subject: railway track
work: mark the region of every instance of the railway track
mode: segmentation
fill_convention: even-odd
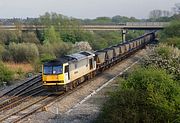
[[[4,122],[5,123],[7,122],[16,123],[31,115],[36,112],[40,110],[45,108],[47,106],[51,105],[56,102],[78,90],[78,89],[83,87],[84,86],[88,84],[88,81],[85,82],[80,84],[78,87],[71,90],[65,93],[66,92],[61,92],[57,95],[56,93],[56,95],[43,91],[39,93],[37,91],[37,96],[35,92],[34,95],[36,95],[38,98],[38,94],[41,95],[37,100],[31,101],[27,103],[27,105],[22,106],[22,107],[15,111],[13,109],[12,113],[11,111],[7,112],[1,117],[0,115],[0,122]],[[26,97],[27,98],[32,97],[32,94],[31,96],[29,95],[30,96]],[[26,99],[25,98],[23,99],[22,100]],[[13,105],[12,103],[11,105]]]
[[[46,93],[42,91],[40,92],[35,96],[37,96],[36,99],[32,99],[29,101],[25,102],[17,107],[14,108],[3,113],[4,114],[0,116],[0,122],[6,122],[4,123],[9,122],[15,122],[14,118],[12,118],[17,116],[17,115],[21,116],[26,115],[27,110],[31,110],[37,107],[39,107],[41,101],[42,103],[43,101],[46,102],[51,95],[52,94],[46,94],[46,96],[41,96],[42,92],[44,94]],[[16,118],[19,119],[19,117]]]
[[[42,92],[43,90],[44,92],[42,85],[40,85],[36,87],[28,90],[28,91],[21,93],[20,95],[9,98],[6,100],[0,103],[0,112],[3,112],[9,109],[11,109],[15,107],[20,104],[26,100],[27,100],[36,95]]]
[[[12,89],[4,94],[0,96],[0,103],[4,102],[6,100],[12,97],[17,96],[26,91],[32,87],[39,83],[40,84],[41,79],[41,75],[39,75],[35,77],[28,80],[22,84]]]
[[[31,86],[35,84],[41,80],[41,75],[37,75],[37,76],[32,78],[28,80],[22,84],[12,89],[4,94],[0,96],[0,99],[5,96],[16,96],[22,91],[23,91]]]
[[[43,91],[41,83],[40,84],[41,79],[41,75],[37,75],[37,76],[30,79],[26,81],[22,84],[12,89],[4,94],[0,96],[0,115],[4,113],[4,111],[6,111],[13,108],[17,106],[26,100],[30,99],[31,97],[36,95],[37,94],[42,92]]]

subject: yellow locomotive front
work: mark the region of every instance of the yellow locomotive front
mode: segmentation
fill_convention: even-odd
[[[66,81],[68,70],[67,71],[68,67],[68,63],[63,63],[59,61],[49,61],[51,62],[44,63],[42,67],[42,75],[43,85],[46,89],[55,91],[62,90],[67,81]]]
[[[61,85],[65,82],[64,81],[63,66],[43,66],[43,85]]]

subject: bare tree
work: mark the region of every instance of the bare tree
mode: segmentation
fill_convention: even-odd
[[[180,3],[176,3],[175,5],[176,6],[172,8],[173,13],[176,14],[180,14]]]
[[[164,17],[168,17],[172,16],[171,12],[166,10],[163,10],[162,13],[163,18]]]
[[[162,10],[152,10],[149,15],[149,18],[156,19],[160,17],[162,17],[162,12],[163,14]]]

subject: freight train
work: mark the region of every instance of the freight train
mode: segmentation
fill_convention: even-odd
[[[152,32],[145,34],[142,36],[135,39],[106,48],[105,49],[93,52],[85,51],[69,55],[64,56],[58,59],[52,60],[47,62],[42,65],[42,75],[43,85],[47,90],[58,91],[67,91],[74,88],[85,81],[92,78],[97,74],[112,66],[117,63],[121,61],[132,54],[138,50],[143,48],[144,47],[149,43],[155,40],[155,32]]]

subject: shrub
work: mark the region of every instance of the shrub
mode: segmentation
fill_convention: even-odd
[[[56,32],[54,26],[50,26],[46,31],[45,29],[45,36],[44,34],[45,40],[45,41],[43,42],[48,43],[61,42],[62,42],[62,41],[59,34]]]
[[[38,46],[40,57],[44,54],[48,54],[54,57],[55,57],[53,50],[53,48],[51,44],[49,43],[45,43],[47,44],[39,45]]]
[[[40,59],[41,62],[44,62],[55,59],[56,57],[55,56],[48,53],[44,54],[41,54]]]
[[[171,57],[173,49],[173,47],[170,47],[162,44],[160,45],[158,46],[160,47],[155,48],[155,52],[156,54],[161,56],[164,57],[168,58]]]
[[[169,45],[176,47],[180,49],[180,37],[174,37],[172,38],[168,38],[164,40],[166,41],[163,41]]]
[[[37,37],[35,33],[33,32],[26,32],[22,33],[22,34],[21,38],[22,42],[27,43],[40,43],[40,42]]]
[[[176,48],[169,46],[160,44],[156,49],[155,47],[155,52],[154,52],[150,55],[144,58],[143,57],[142,64],[145,67],[149,66],[153,66],[158,68],[162,68],[166,70],[166,71],[174,76],[174,79],[178,80],[179,82],[180,78],[180,59],[179,61],[180,57],[180,50],[177,48]]]
[[[108,47],[108,45],[107,41],[103,38],[97,35],[96,35],[94,40],[89,41],[89,43],[94,50],[98,50],[103,49]]]
[[[9,85],[10,83],[10,82],[13,78],[14,73],[7,68],[1,61],[0,64],[0,83],[2,86],[3,82],[8,82]]]
[[[178,121],[179,117],[180,117],[178,113],[180,107],[179,106],[179,97],[180,95],[179,90],[179,86],[176,81],[173,80],[171,75],[168,75],[165,71],[161,69],[149,68],[139,68],[132,72],[127,79],[123,81],[123,82],[117,91],[112,93],[112,95],[103,108],[101,113],[97,121],[98,122],[106,122],[110,123],[119,122],[125,123],[130,122],[147,122],[152,123],[150,122],[157,123],[162,122],[166,123],[170,122],[174,122]]]
[[[38,58],[39,57],[39,53],[38,49],[36,45],[31,43],[22,43],[18,44],[12,43],[9,45],[9,50],[11,55],[12,55],[13,60],[16,62],[32,62]]]
[[[19,32],[11,31],[0,31],[0,43],[3,44],[8,45],[13,42],[18,42],[20,37],[20,33]]]
[[[53,51],[56,57],[59,58],[64,55],[68,54],[68,51],[69,53],[72,47],[72,44],[70,43],[60,42],[62,43],[55,43],[51,44],[53,48]]]
[[[38,73],[42,71],[41,70],[42,65],[41,67],[42,64],[40,60],[41,59],[37,59],[32,63],[33,69],[34,67],[34,72]]]
[[[2,60],[6,62],[11,61],[13,61],[12,54],[11,56],[10,50],[9,52],[6,48],[2,53]]]
[[[39,46],[40,56],[41,61],[50,60],[52,59],[61,57],[63,55],[67,54],[71,51],[72,47],[72,44],[70,43],[61,42],[58,42],[54,43],[47,43],[41,46]]]
[[[169,26],[168,26],[161,32],[161,36],[164,40],[164,38],[168,38],[179,37],[180,35],[180,21],[178,20],[176,21],[172,21]]]
[[[0,60],[2,60],[3,54],[5,50],[4,46],[0,44]]]

